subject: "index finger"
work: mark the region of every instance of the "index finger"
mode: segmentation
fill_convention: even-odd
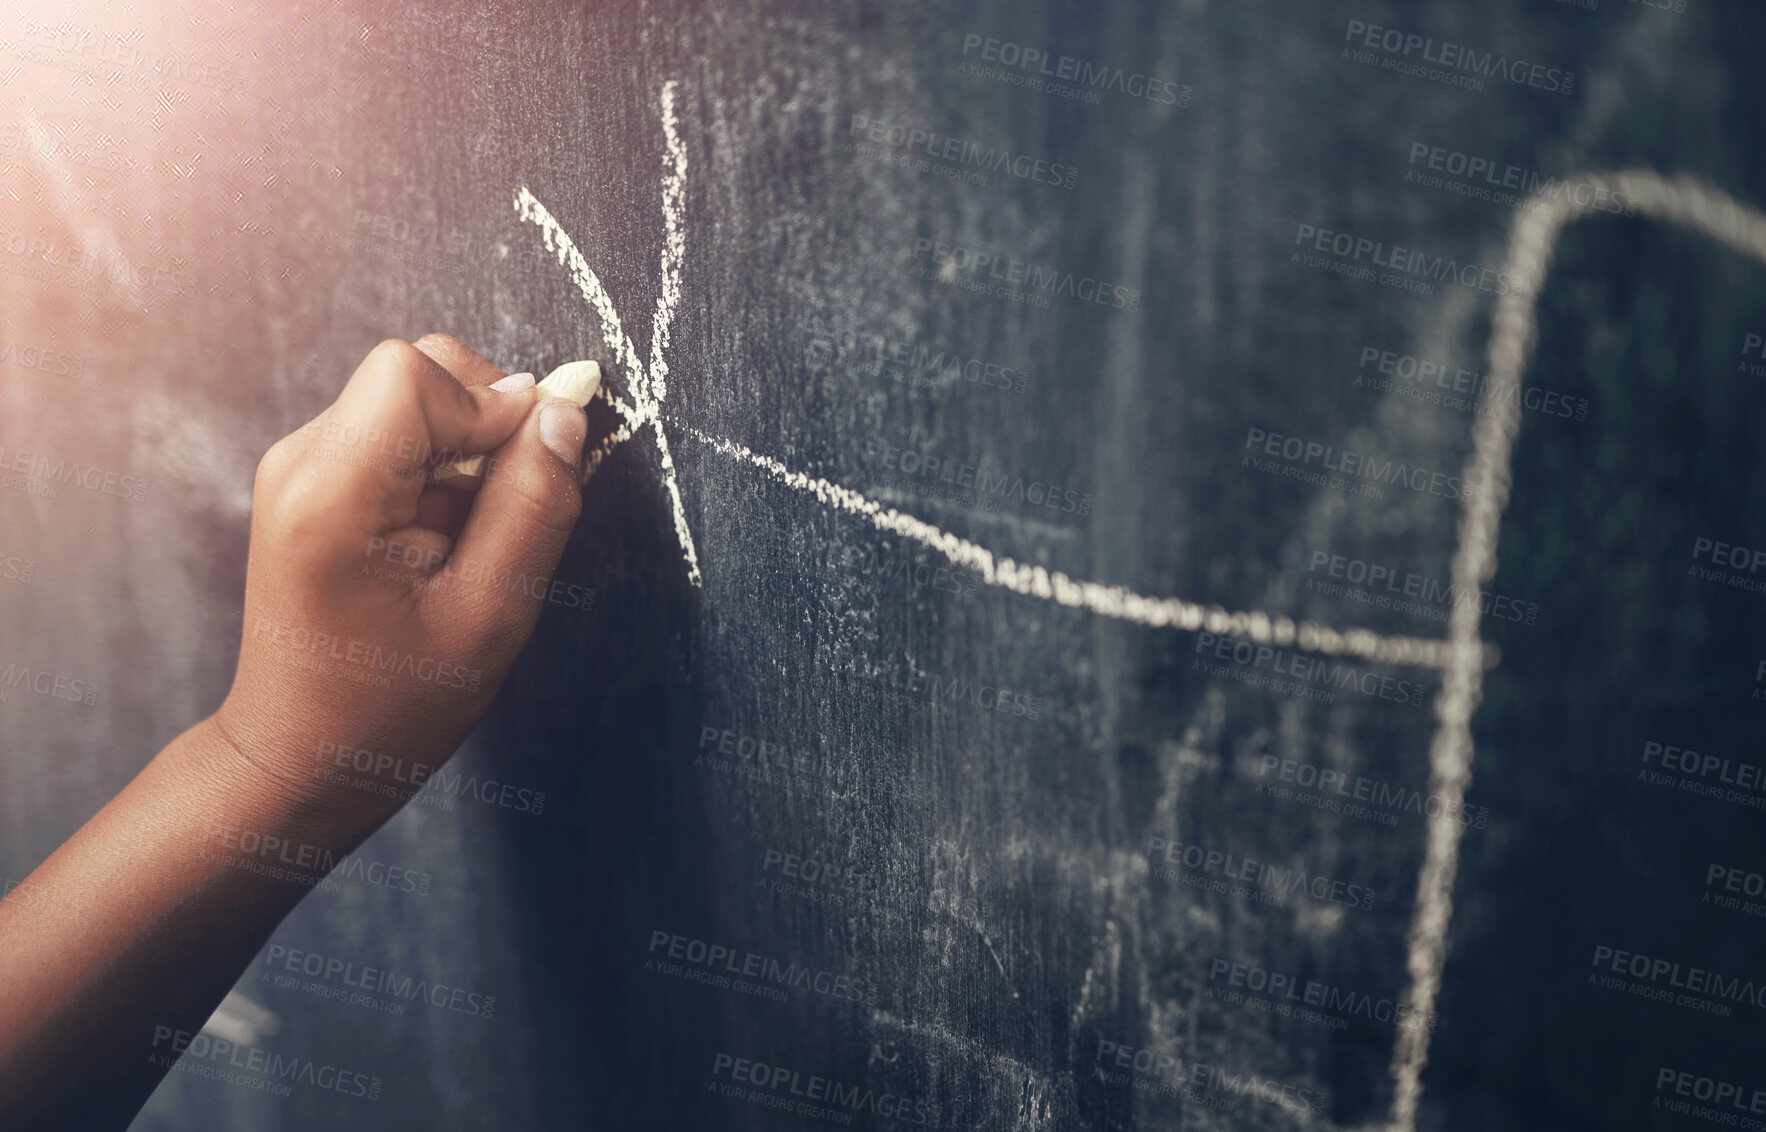
[[[377,344],[356,370],[335,403],[307,427],[320,431],[318,455],[325,469],[312,486],[313,502],[360,531],[373,535],[408,525],[417,514],[417,503],[433,463],[451,453],[481,453],[495,450],[515,432],[534,402],[531,391],[509,394],[465,385],[427,353],[408,342],[394,339]]]
[[[411,345],[429,356],[465,386],[470,388],[490,385],[508,375],[502,369],[456,338],[443,333],[430,333],[414,341]]]

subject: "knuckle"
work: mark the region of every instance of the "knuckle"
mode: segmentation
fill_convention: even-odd
[[[294,436],[281,438],[269,447],[259,461],[254,476],[254,496],[272,492],[281,483],[294,459]]]
[[[402,376],[426,364],[431,364],[432,360],[412,343],[397,338],[384,340],[374,347],[369,356],[377,363],[373,368],[376,374],[392,376]]]
[[[523,524],[567,535],[574,527],[582,511],[581,490],[574,476],[561,474],[549,468],[538,469],[526,459],[516,459],[507,463],[493,462],[486,473],[487,483],[494,483],[499,489],[497,507],[509,506],[517,509]]]
[[[444,333],[432,332],[417,340],[416,347],[423,352],[438,359],[444,358],[457,361],[473,360],[477,357],[476,352],[455,337]]]
[[[283,480],[272,498],[265,501],[264,518],[271,529],[303,539],[313,535],[326,526],[326,510],[321,501],[321,485],[317,477],[309,473],[292,475]]]
[[[581,495],[575,484],[567,480],[560,488],[543,483],[538,485],[530,484],[519,489],[529,505],[528,510],[532,522],[543,529],[566,536],[572,532],[582,512]]]

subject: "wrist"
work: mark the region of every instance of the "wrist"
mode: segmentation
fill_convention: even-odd
[[[318,758],[319,744],[290,729],[276,726],[224,704],[220,710],[191,729],[191,761],[197,772],[220,785],[228,808],[256,816],[277,827],[276,831],[302,837],[305,841],[330,847],[357,844],[395,814],[404,800],[364,794],[329,781]]]

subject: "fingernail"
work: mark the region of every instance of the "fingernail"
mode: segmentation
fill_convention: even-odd
[[[492,390],[502,392],[514,392],[529,389],[535,386],[536,382],[535,375],[530,372],[511,374],[489,386]]]
[[[575,466],[580,460],[586,434],[586,416],[583,410],[572,401],[555,398],[547,400],[542,406],[539,425],[542,441],[563,462]]]

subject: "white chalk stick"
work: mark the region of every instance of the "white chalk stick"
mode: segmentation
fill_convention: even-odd
[[[599,363],[590,359],[562,364],[554,369],[531,389],[535,399],[555,398],[566,399],[585,407],[599,389],[602,376]],[[486,457],[479,455],[438,464],[433,475],[434,481],[449,481],[452,486],[463,486],[460,481],[480,478]]]

